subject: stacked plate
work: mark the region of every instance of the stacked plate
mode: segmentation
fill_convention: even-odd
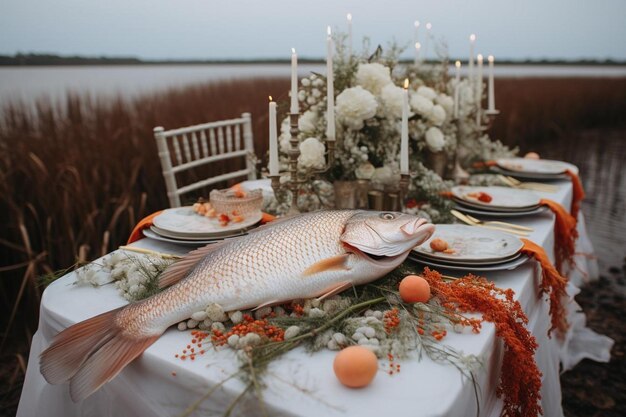
[[[493,230],[453,224],[454,225],[436,225],[436,231],[427,241],[413,249],[408,258],[422,264],[443,269],[467,271],[493,271],[514,269],[528,260],[527,256],[521,253],[523,244],[520,239],[510,234]],[[446,242],[448,249],[444,252],[433,250],[429,244],[435,239],[440,239]]]
[[[496,160],[496,166],[492,167],[492,170],[500,174],[526,179],[543,180],[552,180],[567,179],[566,171],[568,170],[578,174],[578,168],[574,165],[563,161],[539,159],[539,160],[520,158],[504,158]]]
[[[514,217],[525,216],[540,213],[544,211],[545,207],[540,204],[541,198],[532,191],[507,187],[491,186],[487,187],[473,186],[456,186],[451,189],[454,201],[457,203],[457,209],[466,213],[499,217]],[[488,197],[481,200],[480,195]]]
[[[191,206],[168,209],[154,218],[152,226],[148,229],[144,229],[143,234],[148,238],[166,242],[194,246],[200,246],[212,243],[232,237],[245,235],[246,231],[258,224],[262,218],[262,214],[259,210],[258,214],[250,215],[241,222],[237,223],[230,223],[224,226],[220,224],[218,220],[214,218],[208,218],[197,214]]]

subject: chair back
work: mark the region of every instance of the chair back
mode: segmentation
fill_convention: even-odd
[[[181,195],[217,183],[236,178],[252,180],[256,179],[255,157],[250,113],[243,113],[240,118],[213,122],[175,129],[165,131],[163,127],[154,127],[154,135],[156,140],[168,197],[171,207],[181,207]],[[179,187],[177,181],[176,174],[198,167],[235,158],[245,159],[245,168],[221,174]]]

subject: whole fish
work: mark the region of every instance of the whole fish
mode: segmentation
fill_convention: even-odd
[[[168,327],[188,318],[195,312],[205,309],[209,304],[217,303],[226,311],[273,305],[297,299],[330,296],[356,285],[367,283],[388,273],[403,262],[412,248],[422,243],[434,232],[434,226],[423,219],[403,213],[354,210],[338,210],[308,213],[277,220],[242,237],[207,246],[194,251],[168,268],[162,275],[158,285],[169,288],[153,296],[73,325],[57,335],[40,357],[40,371],[51,385],[70,381],[70,396],[75,401],[81,401],[118,374],[124,367],[158,339]]]

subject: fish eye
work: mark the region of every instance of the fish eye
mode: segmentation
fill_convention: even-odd
[[[386,220],[391,220],[395,219],[395,215],[392,213],[386,212],[388,213],[382,213],[380,214],[380,218]]]

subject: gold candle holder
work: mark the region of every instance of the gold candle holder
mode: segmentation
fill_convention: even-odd
[[[327,150],[326,154],[327,158],[326,164],[323,169],[313,170],[303,175],[299,175],[298,168],[298,159],[300,155],[299,145],[300,141],[298,137],[299,131],[298,123],[299,117],[299,113],[289,113],[290,123],[290,137],[289,141],[290,147],[287,153],[289,158],[288,170],[290,178],[281,185],[280,175],[273,175],[269,176],[275,196],[278,200],[281,190],[286,189],[291,192],[291,204],[288,214],[296,214],[300,212],[298,208],[298,195],[301,187],[310,181],[313,176],[318,175],[327,171],[331,168],[334,161],[335,143],[334,138],[326,138],[325,143]]]

